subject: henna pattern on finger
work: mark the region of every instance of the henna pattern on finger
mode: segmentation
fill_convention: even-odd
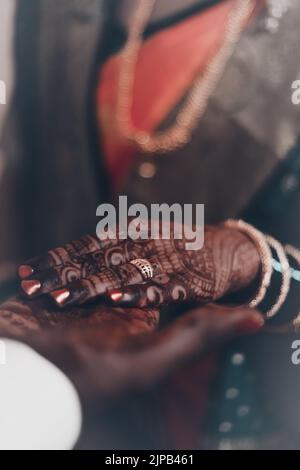
[[[78,280],[69,284],[66,288],[58,291],[53,291],[51,294],[52,297],[59,306],[68,306],[76,304],[80,305],[85,302],[93,300],[103,295],[110,290],[123,287],[126,283],[139,283],[143,280],[141,275],[132,264],[118,266],[114,269],[105,269],[86,278]]]
[[[172,303],[181,303],[187,301],[202,302],[208,302],[216,300],[228,293],[241,289],[251,283],[257,276],[260,264],[259,256],[255,247],[251,241],[240,232],[224,229],[220,227],[205,227],[205,242],[202,250],[194,251],[185,251],[185,240],[179,240],[172,238],[168,240],[152,240],[145,246],[145,253],[150,254],[157,253],[156,261],[162,274],[154,278],[148,286],[129,287],[125,289],[112,292],[111,300],[120,305],[157,306],[163,306]],[[159,282],[164,278],[164,283]]]
[[[159,313],[152,309],[143,310],[137,308],[127,309],[110,307],[106,305],[95,305],[83,307],[77,307],[62,314],[54,305],[47,302],[43,299],[39,299],[29,302],[14,297],[0,306],[0,336],[24,340],[29,339],[36,335],[41,339],[52,331],[52,335],[48,339],[49,348],[54,352],[58,346],[57,339],[61,338],[63,344],[71,341],[77,352],[81,344],[85,344],[94,349],[100,351],[106,348],[116,348],[131,341],[131,337],[151,332],[158,326],[159,318]],[[61,350],[62,357],[64,357],[64,350]]]
[[[115,246],[110,246],[105,250],[99,250],[83,255],[77,255],[70,258],[64,263],[30,277],[22,281],[21,285],[24,292],[28,297],[33,297],[65,286],[77,280],[85,279],[111,268],[116,267],[125,263],[142,255],[143,248],[129,241],[125,241]]]
[[[19,266],[19,276],[23,279],[28,277],[33,274],[39,273],[50,268],[59,266],[71,261],[75,257],[95,253],[116,245],[119,243],[118,239],[108,239],[103,241],[92,235],[85,235],[78,239],[60,247],[49,250],[47,254],[43,256],[30,259],[23,265]]]
[[[205,226],[205,241],[202,249],[190,251],[186,249],[186,239],[179,240],[174,237],[175,229],[173,225],[170,239],[163,238],[138,241],[127,240],[116,243],[115,240],[103,243],[90,236],[86,236],[76,241],[48,253],[55,253],[55,262],[61,262],[50,270],[42,272],[35,280],[31,278],[22,283],[23,289],[30,296],[56,289],[52,296],[58,304],[65,305],[84,302],[101,296],[110,290],[123,289],[130,285],[141,284],[144,280],[136,268],[128,262],[133,259],[144,258],[151,262],[156,280],[156,286],[148,290],[149,301],[152,305],[154,296],[158,305],[174,302],[192,301],[207,302],[219,299],[230,292],[234,292],[250,284],[258,274],[260,261],[256,248],[251,241],[241,232],[220,226],[215,227]],[[164,286],[160,282],[159,277],[165,281]]]
[[[258,254],[252,242],[241,233],[234,230],[217,227],[205,227],[205,243],[202,250],[194,251],[185,250],[185,240],[165,239],[152,240],[142,245],[144,252],[141,254],[151,262],[156,277],[152,283],[146,287],[141,284],[144,280],[134,267],[130,264],[118,265],[113,268],[99,272],[80,282],[69,290],[70,294],[67,299],[59,294],[59,300],[63,299],[65,305],[75,302],[81,303],[102,296],[110,290],[115,291],[114,296],[120,304],[147,306],[161,306],[185,301],[208,302],[218,299],[228,293],[242,288],[250,283],[257,275],[260,263]],[[109,249],[106,253],[111,257],[115,253],[114,249]],[[122,289],[126,296],[118,299],[117,293],[122,294]],[[122,253],[119,246],[117,252],[119,257]],[[131,289],[127,287],[136,285]],[[164,279],[164,284],[159,282]]]

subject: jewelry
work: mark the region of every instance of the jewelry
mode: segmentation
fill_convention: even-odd
[[[261,281],[260,286],[256,295],[249,304],[250,308],[255,308],[262,302],[265,297],[267,290],[270,285],[273,270],[272,265],[272,255],[270,247],[263,233],[258,230],[251,225],[241,220],[227,220],[224,224],[225,227],[231,228],[239,230],[247,235],[253,242],[257,248],[260,255],[261,263]]]
[[[298,264],[300,267],[300,251],[296,248],[291,245],[287,245],[284,247],[287,255],[295,259],[295,260]],[[295,333],[298,334],[300,333],[300,314],[299,312],[292,322]]]
[[[140,0],[139,6],[136,11],[129,33],[128,39],[122,52],[117,104],[117,121],[122,136],[136,145],[144,152],[156,153],[161,152],[168,152],[181,147],[189,141],[192,133],[196,126],[199,119],[205,112],[209,99],[214,91],[241,35],[245,22],[252,14],[256,5],[256,0],[235,0],[228,22],[224,37],[223,44],[218,52],[208,65],[206,71],[197,77],[184,105],[177,115],[175,124],[171,125],[167,130],[151,133],[134,128],[130,118],[130,111],[132,107],[134,79],[134,74],[142,41],[142,35],[157,0]]]
[[[130,264],[134,265],[140,272],[145,280],[153,278],[154,274],[154,270],[151,263],[148,260],[144,259],[135,259],[131,261],[130,260]]]
[[[286,299],[288,295],[290,289],[291,277],[290,267],[289,262],[284,249],[282,245],[276,240],[267,234],[266,239],[270,247],[274,249],[277,254],[279,261],[281,265],[282,278],[282,282],[279,294],[277,300],[273,306],[265,313],[268,318],[272,318],[279,311]]]
[[[300,312],[298,312],[295,318],[287,323],[280,325],[267,327],[266,330],[267,332],[277,334],[288,334],[293,333],[300,334]],[[286,254],[295,260],[300,267],[300,251],[296,248],[291,245],[286,245],[284,248]],[[291,277],[299,282],[300,278],[299,275],[300,271],[299,271],[291,267],[290,268]],[[278,268],[276,269],[278,272],[282,272],[280,263],[278,263]]]

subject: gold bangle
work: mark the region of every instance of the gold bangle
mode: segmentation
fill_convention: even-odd
[[[284,324],[273,326],[266,327],[265,330],[267,333],[276,334],[300,334],[300,312],[298,312],[294,318],[294,319]],[[296,248],[291,245],[285,245],[284,248],[286,254],[290,257],[294,259],[300,267],[300,251]]]
[[[251,308],[255,308],[262,302],[265,297],[267,290],[270,285],[273,270],[272,265],[272,255],[270,247],[263,233],[258,230],[251,225],[241,220],[236,220],[228,219],[224,224],[225,227],[236,229],[244,233],[249,237],[256,247],[259,253],[261,262],[261,271],[262,273],[260,286],[256,295],[250,302],[249,305]]]
[[[285,253],[296,261],[300,268],[300,252],[298,249],[291,245],[285,245],[284,250],[285,248]],[[292,321],[293,328],[295,333],[298,334],[300,333],[300,312],[298,312],[296,316]]]
[[[290,289],[291,277],[290,267],[288,259],[284,249],[280,242],[268,235],[266,235],[266,239],[270,247],[274,249],[277,254],[282,270],[281,275],[282,273],[282,282],[279,295],[276,301],[272,307],[266,312],[266,317],[271,318],[276,315],[282,306],[286,299],[288,295]]]

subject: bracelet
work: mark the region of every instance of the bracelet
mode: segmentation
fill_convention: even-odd
[[[290,288],[291,278],[291,274],[289,262],[285,251],[282,245],[276,240],[267,234],[266,239],[270,247],[274,249],[277,254],[282,270],[281,275],[282,273],[282,282],[279,294],[277,300],[273,306],[266,312],[266,316],[271,319],[280,309],[284,303],[288,295]]]
[[[260,286],[256,295],[250,302],[249,305],[251,308],[255,308],[262,302],[265,297],[267,290],[270,285],[272,275],[273,271],[272,264],[272,255],[270,247],[263,233],[258,230],[251,225],[241,220],[236,220],[228,219],[224,224],[225,227],[236,229],[246,234],[252,241],[256,247],[259,253],[261,261],[261,271],[262,273]]]
[[[287,254],[289,254],[295,258],[300,266],[300,252],[293,248],[293,247],[284,249],[280,242],[268,235],[265,235],[251,225],[241,220],[229,220],[224,223],[225,227],[238,229],[248,235],[255,245],[259,253],[261,261],[261,265],[262,277],[259,289],[254,298],[250,301],[249,306],[253,308],[257,307],[263,300],[270,285],[273,271],[271,248],[276,252],[281,267],[282,281],[279,294],[276,301],[265,313],[268,319],[276,315],[284,303],[289,293],[291,280],[291,272]]]
[[[274,326],[274,325],[266,327],[265,331],[272,334],[300,334],[300,312],[298,312],[294,318],[294,319],[284,324]],[[291,245],[286,245],[284,248],[286,254],[290,257],[294,259],[300,268],[300,251],[296,248]],[[293,272],[296,271],[294,268],[290,268],[291,278],[293,277]],[[299,279],[295,279],[299,281]]]
[[[285,253],[296,261],[300,267],[300,251],[296,248],[291,245],[287,245],[283,248],[285,248]],[[295,333],[298,334],[300,333],[300,313],[299,311],[297,315],[292,322],[293,328]]]

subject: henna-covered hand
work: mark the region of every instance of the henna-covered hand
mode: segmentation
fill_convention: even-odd
[[[114,305],[148,307],[155,307],[174,303],[191,302],[203,303],[217,300],[229,293],[237,291],[249,285],[257,276],[260,265],[259,255],[255,246],[247,236],[239,231],[218,226],[205,226],[204,247],[199,250],[186,250],[186,239],[176,240],[172,229],[170,239],[128,240],[113,240],[101,241],[96,237],[88,235],[67,245],[49,251],[46,256],[33,259],[19,267],[19,274],[22,279],[22,290],[27,296],[32,298],[42,294],[50,294],[59,307],[78,305],[99,298],[109,299]],[[130,261],[138,258],[149,259],[154,271],[153,279],[145,281],[140,271]]]
[[[123,393],[151,387],[179,367],[195,359],[225,341],[237,335],[257,331],[264,325],[263,316],[247,307],[233,310],[221,306],[209,305],[188,312],[161,330],[157,330],[159,315],[157,311],[133,308],[112,308],[103,304],[72,308],[62,316],[60,310],[44,298],[31,301],[16,298],[8,301],[0,306],[0,337],[16,339],[29,345],[55,364],[70,377],[83,399],[95,399],[99,407],[103,407],[110,401],[120,397]]]

